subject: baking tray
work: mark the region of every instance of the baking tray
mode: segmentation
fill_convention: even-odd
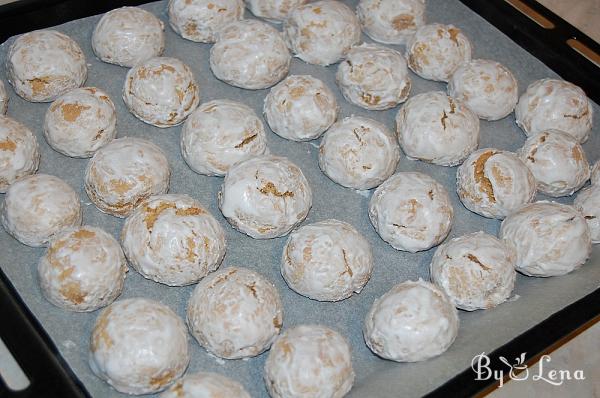
[[[417,364],[399,364],[379,359],[369,352],[359,335],[362,319],[374,299],[400,280],[428,277],[428,266],[433,250],[416,255],[396,251],[381,241],[370,226],[366,213],[369,194],[345,189],[332,183],[318,170],[315,143],[292,143],[269,133],[269,145],[273,153],[287,155],[302,168],[314,189],[315,201],[306,223],[332,217],[350,222],[363,231],[373,246],[377,261],[373,277],[361,294],[340,303],[318,303],[299,296],[287,288],[278,271],[280,254],[285,240],[255,241],[232,230],[218,212],[214,198],[222,179],[198,176],[185,167],[178,150],[179,127],[162,130],[141,123],[125,110],[120,99],[120,91],[126,69],[101,63],[94,58],[90,46],[91,31],[99,17],[92,17],[84,22],[78,21],[56,28],[76,38],[86,54],[90,68],[87,85],[96,85],[108,91],[118,108],[119,136],[132,135],[151,139],[167,151],[173,172],[171,192],[188,193],[202,201],[226,227],[229,247],[223,266],[240,265],[255,269],[270,278],[281,292],[286,312],[284,328],[302,322],[320,322],[333,327],[349,337],[353,346],[354,363],[358,376],[350,396],[373,397],[436,395],[472,395],[488,387],[493,381],[476,382],[469,368],[472,355],[492,351],[493,366],[499,367],[498,356],[515,357],[526,351],[529,360],[600,314],[600,250],[595,247],[592,259],[580,270],[564,277],[541,279],[518,276],[514,299],[492,310],[471,313],[461,312],[461,327],[457,340],[448,352],[437,358]],[[32,382],[31,387],[21,392],[12,392],[0,381],[0,396],[121,396],[90,373],[85,352],[90,331],[97,313],[83,314],[68,313],[52,306],[41,297],[36,279],[36,263],[43,250],[22,246],[0,230],[0,335],[15,355]],[[557,75],[459,1],[429,0],[428,21],[454,24],[462,28],[474,44],[474,57],[498,59],[516,73],[521,91],[535,79]],[[102,12],[120,5],[142,3],[133,1],[84,2],[71,0],[46,2],[27,0],[21,4],[0,7],[1,38]],[[184,41],[167,28],[167,55],[176,55],[191,66],[201,86],[202,101],[217,98],[229,98],[247,103],[259,113],[266,90],[254,91],[239,90],[214,80],[208,67],[207,46]],[[36,132],[42,151],[41,172],[59,174],[79,192],[82,202],[90,203],[82,189],[82,174],[86,161],[66,158],[52,151],[41,137],[41,121],[48,104],[30,104],[12,94],[8,114],[21,120]],[[261,376],[265,355],[245,361],[219,362],[210,357],[194,342],[190,340],[192,351],[190,371],[211,370],[228,374],[240,380],[254,396],[266,396]],[[454,168],[445,168],[402,159],[399,170],[419,170],[430,174],[448,187],[456,210],[456,221],[450,237],[481,229],[496,234],[499,223],[468,212],[460,203],[454,192]],[[142,295],[164,301],[183,317],[191,287],[171,288],[148,281],[132,271],[128,276],[123,298]],[[529,19],[501,1],[463,1],[500,27],[508,22],[512,37],[534,35],[538,28]],[[482,138],[481,147],[494,146],[514,150],[523,143],[524,137],[510,116],[502,121],[481,123]],[[599,91],[574,78],[585,74],[592,83],[598,71],[580,55],[584,67],[560,70],[562,78],[579,83],[593,99]],[[84,223],[102,226],[117,237],[122,221],[99,213],[92,204],[84,209]],[[317,68],[294,59],[290,74],[311,73],[322,79],[337,93],[333,78],[335,67]],[[357,114],[375,118],[392,128],[395,112],[369,112],[349,104],[339,96],[343,116]],[[423,80],[412,74],[414,86],[411,95],[429,90],[444,90],[446,85]],[[600,136],[596,133],[585,146],[590,161],[598,160]],[[549,35],[547,47],[562,51],[563,58],[579,57],[577,52],[558,46]],[[166,22],[166,3],[144,5]],[[0,59],[4,59],[9,42],[0,47]],[[599,106],[595,105],[594,125],[598,126]]]

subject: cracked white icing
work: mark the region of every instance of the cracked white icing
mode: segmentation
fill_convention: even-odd
[[[210,43],[214,43],[219,30],[228,23],[242,19],[244,12],[244,4],[243,0],[170,0],[168,6],[169,23],[175,32],[185,39],[197,42]]]
[[[287,18],[293,9],[310,1],[311,0],[245,0],[246,6],[255,16],[262,18],[274,23],[281,23]]]
[[[198,372],[185,375],[160,395],[160,398],[252,398],[239,382],[217,373],[207,372]]]
[[[34,174],[38,169],[40,157],[39,149],[36,137],[31,130],[19,122],[7,116],[0,115],[0,193],[5,193],[11,184],[23,176]]]
[[[360,0],[356,11],[364,33],[376,41],[387,44],[405,44],[425,22],[425,0]]]
[[[574,207],[582,213],[589,227],[591,235],[592,243],[600,243],[600,187],[596,184],[583,189],[579,192],[574,201]]]

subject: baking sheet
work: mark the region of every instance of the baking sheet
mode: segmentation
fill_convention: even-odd
[[[121,99],[121,91],[127,69],[99,62],[94,56],[90,44],[92,30],[100,16],[96,16],[61,25],[56,28],[75,39],[86,54],[89,72],[86,85],[99,87],[107,91],[117,107],[118,137],[135,136],[150,139],[166,151],[172,170],[170,193],[187,193],[205,204],[225,228],[228,245],[223,267],[235,265],[251,268],[268,277],[280,291],[284,305],[284,328],[303,323],[322,323],[339,331],[351,341],[354,367],[357,375],[351,397],[419,396],[434,389],[469,366],[475,354],[492,351],[561,309],[598,288],[600,279],[600,247],[596,246],[591,260],[581,269],[567,276],[541,279],[518,276],[513,300],[487,311],[460,312],[461,327],[455,343],[441,356],[421,363],[401,364],[383,360],[372,354],[364,343],[361,332],[363,319],[374,300],[398,282],[419,277],[429,279],[428,266],[434,250],[413,254],[397,251],[382,241],[369,223],[367,209],[371,192],[359,192],[336,185],[319,170],[317,162],[317,142],[298,143],[285,140],[268,131],[268,144],[272,153],[286,156],[302,168],[313,189],[314,203],[305,224],[333,217],[348,222],[359,229],[371,243],[376,261],[372,278],[360,294],[338,303],[323,303],[310,300],[295,293],[287,287],[279,272],[280,255],[286,239],[254,240],[232,229],[221,215],[216,204],[216,194],[223,179],[197,175],[186,166],[179,152],[180,126],[161,130],[141,122],[128,113]],[[44,251],[20,244],[0,229],[0,265],[92,396],[123,397],[91,373],[87,363],[87,351],[91,330],[98,312],[84,314],[67,312],[53,306],[42,298],[36,278],[37,261]],[[430,22],[452,23],[461,28],[473,43],[473,58],[488,58],[498,60],[512,70],[519,82],[520,92],[536,79],[557,75],[457,0],[428,0],[426,19]],[[43,116],[49,104],[28,103],[20,98],[8,87],[10,92],[9,115],[24,123],[36,133],[42,154],[39,172],[58,175],[76,189],[84,206],[84,224],[100,226],[118,238],[123,221],[101,213],[90,202],[83,189],[83,175],[87,160],[67,158],[50,149],[42,135]],[[209,45],[182,40],[167,26],[166,1],[141,6],[164,20],[166,28],[166,56],[175,56],[190,65],[200,86],[201,102],[222,98],[240,101],[250,106],[260,115],[267,90],[252,91],[237,89],[215,79],[209,69]],[[219,361],[209,355],[190,336],[191,362],[188,372],[205,371],[220,372],[240,381],[254,397],[267,397],[261,373],[267,353],[247,360]],[[455,169],[408,160],[403,156],[397,170],[417,170],[430,174],[448,188],[455,210],[455,220],[450,238],[480,230],[496,235],[500,222],[481,217],[464,209],[455,192]],[[169,287],[147,280],[130,269],[121,298],[144,296],[163,302],[184,318],[187,300],[194,286]],[[289,74],[311,74],[323,80],[337,94],[342,117],[354,114],[375,118],[394,130],[394,117],[398,109],[380,112],[370,112],[350,104],[342,98],[335,84],[336,66],[325,67],[311,66],[294,58]],[[523,144],[525,137],[515,124],[513,115],[494,123],[481,121],[481,146],[515,150]],[[600,109],[594,104],[594,132],[584,148],[591,163],[600,157],[600,135],[598,131]],[[411,73],[413,83],[411,95],[432,90],[445,90],[445,84],[424,80]],[[0,46],[0,61],[3,63],[12,38]],[[0,77],[7,83],[3,68]],[[572,198],[558,200],[570,204]],[[357,1],[346,1],[353,8]],[[246,17],[253,18],[247,10]]]

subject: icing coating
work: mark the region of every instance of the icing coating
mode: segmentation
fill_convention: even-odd
[[[169,23],[173,30],[185,39],[197,42],[212,43],[216,41],[217,34],[220,29],[228,23],[242,19],[244,12],[244,4],[243,0],[170,0],[168,6]]]
[[[53,304],[64,309],[80,312],[90,312],[110,304],[121,294],[128,268],[123,252],[118,242],[109,234],[99,228],[90,226],[68,228],[56,234],[50,242],[47,250],[41,258],[38,264],[38,278],[43,296]]]
[[[400,151],[394,135],[381,123],[375,120],[359,116],[351,116],[337,122],[326,132],[321,141],[319,149],[319,166],[326,175],[335,182],[343,186],[363,190],[374,188],[382,183],[393,174],[400,158]]]
[[[291,60],[291,55],[280,32],[266,23],[256,20],[243,20],[229,23],[220,30],[216,42],[210,50],[210,66],[213,73],[216,78],[234,86],[246,89],[264,89],[272,86],[281,80],[287,75]]]
[[[295,55],[307,63],[325,66],[339,62],[352,47],[361,41],[361,33],[359,20],[353,10],[343,3],[335,0],[323,0],[313,2],[297,7],[290,13],[283,26],[283,34],[289,47]]]
[[[573,204],[576,209],[582,213],[589,227],[591,235],[592,243],[600,243],[600,186],[596,185],[590,186],[580,191],[576,197]]]
[[[474,152],[457,168],[456,182],[458,196],[466,208],[485,217],[501,219],[519,209],[522,205],[532,202],[536,194],[536,181],[534,175],[520,158],[515,153],[491,148],[485,148]]]
[[[136,7],[122,7],[110,11],[103,15],[95,27],[92,36],[92,48],[97,57],[102,61],[126,67],[132,67],[153,57],[161,56],[165,47],[164,24],[153,14],[143,9]]]
[[[283,157],[265,155],[252,158],[236,164],[232,166],[225,177],[223,184],[218,194],[218,203],[223,215],[234,228],[256,239],[266,239],[284,236],[293,228],[305,219],[312,205],[312,191],[301,169]]]
[[[214,272],[198,283],[188,303],[187,314],[187,323],[192,334],[200,345],[216,356],[228,359],[236,359],[256,356],[268,349],[281,329],[283,321],[283,307],[277,290],[271,282],[259,274],[246,268],[236,267],[230,267]]]
[[[86,87],[72,90],[61,96],[52,103],[45,115],[43,132],[47,142],[55,150],[67,156],[74,157],[91,157],[98,149],[111,141],[117,135],[116,124],[116,113],[114,104],[105,91],[94,87]]]
[[[115,302],[101,312],[95,322],[90,341],[89,364],[93,372],[119,392],[138,395],[154,393],[164,389],[183,374],[190,361],[187,332],[183,320],[163,303],[143,298],[133,298]]]
[[[19,122],[7,116],[0,115],[0,193],[5,193],[11,185],[18,179],[24,176],[34,174],[37,170],[39,165],[40,155],[37,139],[31,130]]]
[[[469,311],[492,308],[502,303],[508,299],[514,287],[516,275],[515,267],[516,261],[516,252],[510,247],[495,237],[483,232],[476,232],[455,238],[439,246],[434,255],[430,267],[430,273],[432,282],[445,292],[457,308]]]
[[[6,70],[7,78],[17,94],[29,102],[50,102],[71,89],[82,86],[87,78],[87,67],[84,54],[79,45],[67,35],[54,30],[39,30],[24,34],[18,37],[9,48],[6,58]]]
[[[129,137],[125,137],[114,140],[96,152],[89,162],[86,169],[84,185],[87,195],[100,211],[122,218],[127,217],[139,203],[152,195],[163,194],[168,191],[170,176],[170,171],[167,158],[160,148],[151,142],[144,139]]]
[[[506,218],[501,225],[499,237],[516,250],[517,256],[516,270],[528,276],[545,277],[563,275],[575,270],[585,263],[591,252],[591,237],[589,228],[584,217],[572,206],[551,202],[541,201],[526,205]]]
[[[183,158],[191,169],[197,173],[207,175],[224,176],[232,165],[251,157],[264,154],[268,151],[265,131],[262,121],[251,108],[242,103],[228,100],[215,100],[201,104],[187,119],[181,131],[180,145]]]
[[[479,131],[480,127],[478,117],[463,103],[439,91],[419,94],[409,98],[399,111],[396,117],[396,126],[399,144],[408,157],[443,166],[454,166],[460,164],[472,152],[477,149],[479,142]]]
[[[187,195],[166,194],[153,196],[142,202],[125,221],[121,234],[121,239],[124,251],[132,267],[146,278],[172,286],[181,286],[195,283],[208,274],[218,268],[225,254],[226,243],[223,229],[213,216],[196,200]]]
[[[459,326],[459,320],[457,311],[449,298],[436,286],[420,279],[416,281],[407,281],[396,285],[381,297],[375,300],[365,319],[363,330],[364,337],[368,347],[376,354],[383,358],[401,362],[413,362],[422,361],[436,356],[446,351],[456,338]]]
[[[345,99],[356,105],[369,110],[383,110],[392,108],[406,100],[409,94],[411,82],[406,65],[406,61],[400,52],[383,46],[363,43],[362,45],[352,47],[347,53],[344,61],[339,64],[336,76],[336,81]]]
[[[200,100],[199,93],[199,88],[189,67],[178,59],[167,57],[155,57],[138,64],[128,71],[123,89],[123,101],[133,115],[144,122],[162,128],[170,127],[181,123],[198,105]]]
[[[590,180],[592,185],[600,184],[600,160],[595,163],[591,169],[591,175]]]
[[[7,113],[8,105],[9,100],[8,93],[6,90],[4,83],[0,79],[0,115],[4,115]]]
[[[6,193],[4,200],[0,205],[0,220],[3,226],[8,233],[23,244],[34,247],[46,246],[55,234],[69,227],[82,225],[82,211],[78,195],[69,185],[59,178],[51,175],[43,174],[35,174],[21,178],[10,186]]]
[[[270,351],[265,363],[264,378],[267,389],[272,398],[307,398],[311,397],[330,398],[340,398],[346,395],[352,387],[355,377],[352,365],[351,349],[345,337],[330,328],[319,325],[300,325],[285,331],[277,338]]]
[[[264,100],[264,116],[273,132],[284,138],[296,141],[306,141],[318,138],[324,132],[336,121],[339,109],[335,95],[321,80],[309,75],[291,75],[272,88]]]
[[[199,372],[185,375],[160,395],[160,398],[252,398],[240,383],[220,374],[209,372]]]
[[[245,0],[246,6],[254,16],[262,18],[274,23],[281,23],[287,18],[293,9],[301,5],[308,3],[311,0]]]
[[[585,152],[577,140],[568,134],[557,130],[548,130],[529,137],[517,154],[532,172],[537,182],[537,189],[549,196],[556,197],[571,195],[582,187],[590,177],[590,170]]]
[[[364,33],[374,40],[386,44],[405,44],[425,22],[425,0],[360,0],[356,10],[359,19]]]
[[[480,118],[492,121],[501,119],[509,115],[516,106],[518,99],[518,83],[511,71],[503,65],[495,61],[482,59],[475,59],[460,65],[449,79],[447,89],[448,95],[464,102]]]
[[[398,250],[413,252],[426,250],[442,242],[448,234],[453,223],[454,211],[445,187],[426,174],[418,172],[399,172],[392,176],[376,189],[370,200],[369,207],[369,219],[382,239]]]

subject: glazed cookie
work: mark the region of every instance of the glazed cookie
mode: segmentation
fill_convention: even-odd
[[[448,96],[442,92],[427,92],[411,97],[402,107],[395,118],[399,144],[409,158],[417,159],[442,166],[454,166],[459,164],[472,152],[477,149],[479,142],[479,121],[476,115],[463,103]]]
[[[236,381],[222,375],[216,373],[206,372],[200,372],[185,375],[159,396],[161,398],[252,398],[241,384]]]
[[[406,45],[406,56],[409,68],[423,79],[447,82],[460,65],[471,60],[471,45],[469,40],[459,29],[452,25],[444,25],[436,23],[422,26],[416,32],[408,41]]]
[[[91,335],[89,361],[90,368],[100,378],[108,383],[119,392],[137,395],[155,393],[164,389],[183,374],[190,360],[186,327],[180,317],[164,304],[144,298],[133,298],[115,302],[101,312],[96,321]]]
[[[553,197],[567,196],[572,194],[583,186],[590,177],[590,168],[584,150],[574,137],[568,134],[557,130],[548,130],[529,137],[522,148],[518,151],[518,155],[531,171],[537,180],[537,187],[539,191]]]
[[[0,81],[0,115],[4,115],[7,113],[9,97],[4,84],[3,81]]]
[[[325,134],[320,144],[319,151],[319,166],[326,175],[335,182],[343,186],[361,190],[371,189],[381,184],[394,173],[400,157],[400,151],[394,136],[385,125],[372,119],[358,116],[351,116],[335,123]]]
[[[152,196],[137,207],[124,223],[121,235],[123,249],[132,267],[146,278],[171,286],[181,286],[195,283],[208,274],[218,268],[225,254],[226,243],[223,229],[213,216],[197,201],[186,195],[167,194]]]
[[[442,185],[426,174],[415,172],[399,172],[391,177],[376,189],[370,200],[369,207],[369,219],[382,239],[398,250],[413,252],[426,250],[441,243],[449,233],[453,222],[454,212],[447,191]]]
[[[305,4],[294,9],[284,23],[283,32],[286,41],[295,55],[307,63],[326,66],[340,61],[353,45],[360,43],[361,37],[360,24],[356,15],[349,7],[341,2],[333,0],[323,0]]]
[[[392,108],[406,100],[409,94],[411,82],[405,60],[401,53],[395,50],[378,45],[368,44],[363,44],[351,48],[348,52],[344,61],[339,64],[336,76],[336,81],[345,99],[356,105],[369,110],[383,110]]]
[[[285,139],[297,141],[305,141],[316,139],[334,123],[338,114],[338,108],[335,95],[321,80],[309,75],[291,75],[271,89],[264,101],[264,116],[273,132]]]
[[[529,85],[526,92],[522,94],[515,109],[515,115],[516,123],[522,130],[528,136],[551,129],[561,130],[573,136],[578,142],[583,143],[588,139],[592,128],[593,110],[591,103],[581,88],[569,82],[555,79],[540,79]]]
[[[83,85],[87,77],[87,67],[84,54],[79,45],[67,35],[54,30],[38,30],[19,36],[10,47],[6,59],[6,70],[7,78],[17,94],[29,102],[50,102],[70,90]]]
[[[0,205],[0,217],[2,224],[7,232],[22,243],[29,246],[36,247],[46,246],[54,235],[70,227],[82,225],[82,211],[78,195],[69,185],[59,178],[51,175],[41,174],[36,174],[21,178],[8,188],[4,200]]]
[[[347,340],[339,333],[327,327],[319,325],[300,325],[286,331],[275,341],[265,363],[264,378],[267,389],[272,398],[307,398],[311,397],[340,398],[346,395],[352,387],[355,376],[352,364],[351,350]]]
[[[200,174],[215,176],[224,176],[232,165],[255,156],[263,155],[268,151],[265,132],[262,120],[255,113],[252,109],[242,103],[228,100],[214,100],[203,104],[191,114],[185,123],[181,132],[180,145],[183,158],[192,170]]]
[[[174,126],[181,123],[198,105],[200,100],[199,93],[199,88],[189,67],[178,59],[166,57],[155,57],[137,65],[127,73],[123,90],[123,99],[126,106],[134,116],[146,123],[163,128]]]
[[[200,345],[216,356],[227,359],[236,359],[256,356],[268,349],[281,329],[283,321],[283,307],[277,290],[271,282],[255,272],[245,268],[229,267],[209,275],[197,285],[188,303],[187,314],[187,322],[191,332]]]
[[[210,43],[215,43],[218,31],[228,23],[242,19],[244,12],[244,5],[243,0],[170,0],[168,6],[169,23],[175,32],[185,39],[197,42]]]
[[[600,186],[596,185],[593,185],[580,191],[574,201],[574,207],[582,213],[589,227],[591,235],[592,243],[600,243]]]
[[[55,100],[46,112],[44,122],[44,135],[49,145],[58,152],[71,157],[90,157],[101,147],[109,143],[116,135],[116,115],[115,106],[107,94],[103,90],[93,87],[73,89]]]
[[[132,67],[151,58],[159,56],[163,53],[165,47],[164,24],[152,13],[137,7],[123,7],[106,12],[96,26],[92,35],[92,48],[97,57],[102,61],[126,67]]]
[[[373,268],[373,255],[368,241],[351,225],[341,221],[331,219],[303,226],[291,233],[284,248],[281,266],[281,274],[290,288],[300,294],[315,300],[324,301],[338,301],[348,298],[354,293],[359,293],[370,278]]]
[[[515,267],[516,263],[516,254],[514,250],[503,242],[491,235],[481,232],[476,232],[453,239],[441,245],[434,254],[430,267],[431,280],[448,295],[457,308],[469,311],[492,308],[506,301],[510,296],[514,286],[516,275]]]
[[[356,11],[364,33],[374,40],[383,43],[404,45],[414,35],[418,28],[425,24],[425,0],[360,0]]]
[[[218,195],[218,203],[222,213],[234,228],[256,239],[266,239],[284,236],[293,228],[305,219],[312,204],[312,191],[301,169],[286,158],[266,155],[252,158],[236,164],[228,171]]]
[[[116,139],[96,152],[88,163],[85,174],[85,189],[88,196],[100,211],[122,218],[127,217],[139,203],[152,195],[163,194],[168,191],[170,176],[169,164],[165,155],[159,147],[149,141],[139,138],[125,137]]]
[[[40,155],[37,140],[31,130],[24,125],[9,117],[0,115],[0,193],[4,193],[8,190],[9,186],[21,177],[33,174],[37,171],[39,165]]]
[[[597,161],[593,166],[591,170],[591,176],[590,178],[591,184],[595,185],[600,184],[600,161]]]
[[[499,237],[516,250],[517,256],[516,270],[528,276],[548,277],[567,274],[583,265],[591,254],[591,239],[590,230],[583,215],[571,206],[552,202],[541,201],[526,205],[506,218],[501,225]]]
[[[512,112],[518,100],[518,83],[511,71],[503,65],[495,61],[480,59],[476,59],[461,65],[457,68],[448,82],[448,94],[452,97],[464,102],[480,118],[492,121],[502,119]]]
[[[56,234],[50,242],[49,247],[38,263],[38,278],[42,293],[53,304],[64,309],[80,312],[90,312],[112,303],[121,293],[128,268],[123,252],[118,242],[110,235],[100,228],[89,226],[81,226],[67,229]]]
[[[436,356],[446,351],[456,338],[459,326],[459,320],[457,312],[452,302],[439,288],[432,284],[419,279],[418,281],[406,281],[395,286],[381,297],[375,301],[365,319],[363,330],[364,337],[367,345],[373,352],[383,358],[401,362],[413,362],[422,361]]]
[[[466,208],[485,217],[502,219],[518,209],[523,205],[532,202],[536,194],[536,181],[533,174],[521,159],[515,154],[511,152],[490,148],[476,150],[457,168],[456,182],[458,196]]]
[[[255,16],[266,19],[274,23],[280,23],[285,20],[293,9],[310,1],[311,0],[245,0],[246,6]]]
[[[216,42],[210,50],[210,66],[213,73],[216,78],[234,86],[246,89],[264,89],[272,86],[281,80],[287,75],[291,60],[291,56],[280,32],[266,23],[256,20],[243,20],[230,23],[220,30]]]

